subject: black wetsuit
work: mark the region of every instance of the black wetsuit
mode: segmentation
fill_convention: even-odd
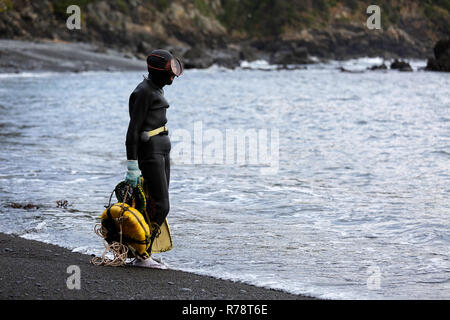
[[[137,160],[144,179],[145,186],[151,198],[147,206],[149,215],[151,220],[161,226],[169,212],[169,192],[168,192],[170,176],[170,159],[169,155],[171,147],[170,140],[167,131],[151,137],[147,142],[140,138],[143,131],[149,131],[163,126],[167,123],[166,112],[169,105],[164,96],[162,86],[156,85],[157,81],[152,81],[149,75],[149,79],[144,79],[136,88],[131,95],[129,101],[129,107],[130,121],[127,133],[126,140],[127,160]]]

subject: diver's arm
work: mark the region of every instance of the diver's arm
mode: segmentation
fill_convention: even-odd
[[[148,105],[148,99],[147,95],[144,91],[136,97],[134,103],[132,103],[132,108],[130,108],[130,120],[126,137],[126,144],[127,160],[137,160],[137,148],[139,141],[140,133],[142,125],[144,122]],[[130,97],[130,101],[131,99],[134,97]]]

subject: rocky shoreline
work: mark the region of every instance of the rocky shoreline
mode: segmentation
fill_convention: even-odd
[[[139,71],[146,72],[145,59],[141,58],[112,49],[108,49],[87,43],[71,43],[47,41],[0,40],[0,73],[45,72],[74,72],[97,71]],[[248,57],[235,55],[232,60],[224,53],[216,52],[207,59],[195,58],[182,58],[183,63],[186,69],[193,68],[208,68],[214,64],[231,69],[238,68],[255,70],[242,64],[243,61],[262,60],[267,61],[269,68],[262,68],[263,71],[278,70],[308,69],[306,65],[326,61],[308,55],[304,50],[299,49],[299,54],[292,57],[288,51],[281,51],[272,57],[266,54],[261,54]],[[406,60],[394,59],[390,66],[386,66],[385,63],[367,68],[367,71],[387,70],[389,69],[409,72],[414,71]],[[426,70],[431,71],[446,71],[450,70],[444,51],[438,60],[430,58]],[[342,72],[353,72],[344,68],[340,68]],[[437,70],[433,69],[433,65],[437,65]]]
[[[400,59],[430,59],[429,69],[447,70],[440,50],[438,58],[431,60],[434,44],[448,35],[445,21],[448,13],[444,7],[428,7],[419,1],[413,1],[396,6],[385,4],[382,29],[370,30],[366,25],[367,18],[365,4],[346,1],[337,1],[319,6],[319,1],[299,6],[287,1],[278,1],[268,5],[273,12],[264,9],[264,5],[252,6],[246,3],[209,0],[194,1],[166,1],[144,2],[139,0],[125,1],[83,0],[73,2],[79,4],[81,15],[79,28],[73,29],[67,27],[69,1],[53,0],[15,2],[0,0],[0,39],[22,41],[14,43],[2,42],[0,46],[0,69],[15,72],[25,69],[66,71],[115,70],[132,69],[155,48],[166,48],[182,59],[186,68],[208,68],[213,64],[232,69],[240,66],[241,61],[264,60],[281,68],[331,60],[346,60],[361,57],[381,57],[387,60]],[[433,14],[443,15],[438,20]]]
[[[43,40],[39,41],[5,40],[0,39],[0,73],[39,72],[47,71],[56,72],[112,71],[145,71],[145,56],[122,52],[114,49],[92,44],[79,42],[72,43],[68,42]],[[192,49],[181,54],[183,64],[186,69],[195,68],[202,69],[216,65],[231,69],[241,67],[242,61],[264,60],[274,67],[268,70],[284,70],[306,69],[306,65],[329,61],[324,57],[311,56],[306,48],[302,46],[294,46],[290,41],[280,45],[279,50],[264,48],[250,50],[250,46],[255,45],[247,43],[223,51],[206,49]],[[434,50],[435,56],[428,59],[427,71],[450,71],[450,40],[441,40],[435,46]],[[393,60],[389,68],[384,64],[371,66],[367,71],[386,70],[391,69],[406,72],[412,72],[413,70],[406,59],[398,59],[397,56],[380,55],[387,60]],[[347,59],[360,57],[357,55],[344,56]],[[179,53],[175,48],[167,47],[175,53]],[[341,72],[352,72],[342,67]]]

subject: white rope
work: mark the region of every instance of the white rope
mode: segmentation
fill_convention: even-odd
[[[105,247],[105,249],[101,257],[93,257],[90,262],[95,265],[104,266],[122,266],[126,264],[126,260],[128,256],[129,249],[128,246],[118,242],[113,242],[109,244],[104,240],[106,235],[106,230],[99,224],[94,225],[94,232],[103,239],[103,243]],[[109,259],[106,255],[110,251],[113,255],[113,259]]]

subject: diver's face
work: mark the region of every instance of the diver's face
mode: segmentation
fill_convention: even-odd
[[[166,85],[170,85],[172,84],[175,77],[175,75],[166,71],[152,70],[152,72],[150,73],[152,80],[153,78],[154,83],[161,87],[165,86]]]
[[[166,81],[164,81],[166,85],[171,85],[173,82],[175,76],[173,74],[169,74],[167,73],[164,80]]]

